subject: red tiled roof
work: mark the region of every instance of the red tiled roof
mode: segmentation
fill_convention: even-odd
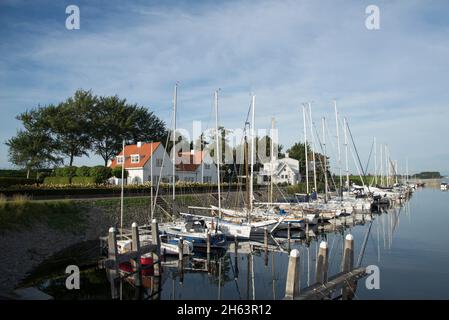
[[[160,144],[160,142],[154,142],[152,143],[143,143],[139,148],[136,144],[134,145],[125,145],[125,168],[142,168],[151,157],[152,153],[156,151]],[[139,156],[139,163],[131,163],[131,156],[136,154],[140,155]],[[115,157],[112,161],[110,165],[111,168],[115,168],[117,166],[117,158]],[[122,156],[123,152],[122,150],[117,156]]]
[[[185,156],[189,156],[189,162],[184,164],[181,160],[181,163],[176,165],[176,169],[180,171],[189,171],[193,172],[196,171],[204,159],[205,155],[205,151],[197,151],[195,150],[193,155],[189,152],[180,152],[180,156],[185,157]]]

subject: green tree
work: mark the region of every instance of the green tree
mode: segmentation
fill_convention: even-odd
[[[305,147],[304,143],[298,142],[286,151],[289,153],[289,157],[295,159],[299,161],[300,171],[301,177],[305,177],[306,172],[305,151]],[[317,152],[315,152],[316,165],[317,179],[319,181],[324,181],[324,171],[325,173],[324,166],[325,162],[329,168],[329,160],[326,161],[325,156]],[[307,144],[307,148],[308,162],[312,162],[313,156],[311,148],[309,144]],[[327,174],[330,175],[328,168],[327,169]],[[309,165],[309,171],[311,168]],[[310,171],[309,174],[310,177]]]
[[[165,143],[168,133],[165,126],[165,123],[156,116],[145,108],[137,105],[127,105],[126,108],[130,111],[129,119],[128,123],[130,124],[129,133],[129,138],[134,144],[140,141],[144,141],[148,142],[153,141],[160,141]]]
[[[103,158],[106,167],[108,160],[112,158],[122,150],[122,142],[124,139],[126,143],[135,143],[139,141],[158,141],[165,140],[167,133],[163,122],[145,108],[127,104],[125,99],[121,99],[117,96],[101,97],[98,98],[96,107],[90,110],[89,117],[91,124],[91,136],[93,139],[92,150]]]
[[[9,149],[8,152],[9,161],[15,165],[27,169],[27,178],[29,178],[30,170],[45,168],[51,165],[60,163],[61,159],[55,156],[54,157],[55,144],[52,138],[43,131],[37,130],[32,131],[24,130],[19,130],[16,136],[9,139],[6,143]]]
[[[61,154],[69,158],[69,166],[72,166],[75,157],[88,156],[88,152],[91,146],[92,140],[90,133],[90,126],[96,124],[91,122],[88,116],[91,110],[95,108],[96,104],[96,98],[90,91],[78,90],[75,94],[56,106],[49,106],[42,110],[42,120],[48,127],[56,142],[58,142],[58,149]]]
[[[90,168],[90,176],[94,178],[96,184],[97,183],[103,183],[109,178],[112,176],[112,169],[108,167],[100,166],[97,166]]]

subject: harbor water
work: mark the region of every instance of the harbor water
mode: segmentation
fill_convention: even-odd
[[[362,266],[374,265],[379,268],[379,289],[368,289],[365,284],[366,279],[360,279],[353,299],[449,299],[449,232],[445,229],[449,224],[449,192],[442,191],[438,188],[427,187],[416,190],[410,199],[384,213],[357,215],[355,219],[350,217],[338,225],[328,225],[324,230],[312,229],[307,233],[292,233],[297,239],[290,244],[290,249],[298,249],[300,253],[300,285],[303,289],[315,282],[316,257],[320,241],[327,241],[329,252],[329,277],[340,272],[344,239],[347,234],[353,234],[355,246],[354,262],[360,261]],[[126,299],[220,299],[280,299],[284,298],[288,259],[288,244],[277,238],[270,241],[269,250],[265,251],[263,241],[239,242],[236,256],[233,240],[225,251],[211,256],[208,263],[205,254],[185,257],[182,270],[176,257],[166,259],[159,285],[159,294],[152,295],[151,290],[155,288],[155,282],[150,279],[144,280],[144,288],[137,293],[133,286],[124,280],[121,286],[121,298]],[[111,299],[110,287],[105,271],[94,266],[99,253],[99,242],[93,241],[78,245],[63,251],[43,263],[23,282],[22,286],[34,286],[57,299]],[[71,264],[82,266],[80,290],[68,290],[65,285],[65,267]],[[366,246],[364,252],[360,251],[366,237]]]

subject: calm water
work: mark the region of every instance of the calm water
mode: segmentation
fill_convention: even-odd
[[[398,208],[390,209],[388,213],[367,215],[364,223],[360,220],[357,225],[351,225],[349,220],[347,228],[339,228],[291,245],[300,251],[301,288],[314,283],[317,246],[324,239],[328,240],[329,254],[329,277],[338,272],[340,267],[344,236],[350,232],[355,238],[355,262],[356,262],[371,219],[373,220],[362,262],[362,266],[377,265],[380,270],[380,290],[366,290],[363,280],[359,281],[355,299],[449,299],[449,233],[447,229],[449,222],[449,193],[432,187],[416,190],[411,199]],[[263,244],[251,243],[239,243],[239,253],[235,257],[233,245],[224,254],[213,257],[208,272],[205,268],[205,256],[196,256],[186,260],[183,274],[178,270],[178,261],[172,261],[164,267],[161,283],[160,299],[283,299],[288,259],[287,251],[268,252],[267,256],[263,249],[257,249]],[[69,264],[79,264],[95,257],[99,250],[96,242],[82,244],[62,252],[44,263],[25,281],[24,285],[34,285],[58,299],[110,299],[109,285],[104,270],[87,269],[82,272],[81,290],[65,290],[64,268]],[[131,299],[136,297],[136,292],[127,282],[122,285],[122,298]]]

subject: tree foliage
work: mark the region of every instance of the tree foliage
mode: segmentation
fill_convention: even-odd
[[[47,167],[50,165],[60,163],[61,159],[54,155],[55,147],[54,140],[44,132],[40,130],[35,130],[31,131],[27,130],[19,130],[16,136],[9,139],[6,144],[9,148],[8,154],[9,160],[13,165],[27,169],[27,179],[29,176],[30,169],[38,169]]]
[[[77,90],[73,96],[58,104],[35,108],[19,114],[16,118],[21,121],[24,129],[19,131],[17,135],[6,142],[9,148],[9,154],[10,162],[20,167],[29,169],[46,167],[55,164],[60,163],[63,158],[68,159],[69,166],[73,166],[74,158],[88,155],[92,152],[102,157],[106,166],[109,160],[121,150],[123,139],[127,143],[135,143],[139,141],[164,141],[167,134],[164,122],[144,107],[129,103],[117,96],[94,96],[91,91]]]
[[[291,147],[286,151],[289,153],[289,157],[295,159],[299,161],[300,173],[303,179],[306,175],[305,147],[304,143],[298,142]],[[317,176],[317,181],[324,181],[325,164],[326,162],[327,169],[326,171],[328,175],[330,174],[328,169],[329,167],[329,160],[323,155],[315,151],[315,165]],[[311,172],[313,164],[313,154],[311,149],[310,144],[307,144],[307,156],[309,164],[309,177],[311,176],[312,172]]]

